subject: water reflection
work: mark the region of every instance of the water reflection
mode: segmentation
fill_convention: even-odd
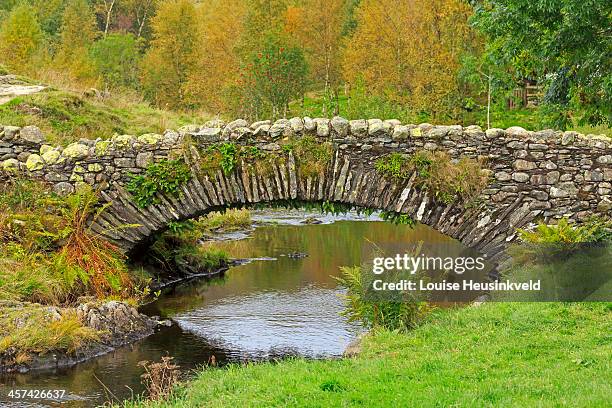
[[[281,219],[281,223],[258,228],[246,239],[205,244],[220,246],[235,258],[265,258],[232,268],[222,278],[194,281],[169,290],[157,301],[144,308],[149,314],[172,318],[178,324],[162,330],[145,340],[69,369],[0,377],[0,406],[10,406],[5,398],[9,388],[46,389],[67,389],[71,399],[61,407],[89,407],[114,398],[123,399],[142,392],[138,362],[142,360],[157,360],[167,354],[175,357],[177,364],[188,371],[208,362],[213,354],[220,363],[287,356],[295,354],[313,357],[338,357],[360,328],[347,322],[339,313],[343,309],[341,291],[332,275],[337,275],[340,266],[360,264],[371,259],[375,250],[382,248],[397,250],[398,242],[409,247],[420,240],[426,242],[428,254],[450,256],[462,254],[467,250],[455,241],[425,226],[419,225],[413,229],[376,221],[340,221],[324,225],[297,225],[305,214],[264,212],[255,214],[260,219]],[[297,259],[286,256],[295,252],[307,253],[307,257]],[[45,401],[40,406],[58,406],[55,402]],[[28,406],[21,401],[15,407]],[[333,221],[331,217],[324,217],[323,221]]]

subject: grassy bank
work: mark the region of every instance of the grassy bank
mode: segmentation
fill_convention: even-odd
[[[97,331],[89,328],[77,317],[75,307],[84,302],[118,300],[135,305],[148,299],[153,276],[143,270],[132,267],[116,247],[101,239],[88,228],[88,220],[97,216],[102,207],[93,191],[86,190],[63,197],[54,194],[47,183],[28,180],[17,176],[0,185],[0,371],[3,365],[26,363],[36,355],[42,355],[51,351],[73,352],[99,338]],[[226,263],[227,257],[224,253],[203,247],[197,242],[205,232],[197,230],[175,231],[171,237],[173,243],[169,261],[188,262],[199,270],[218,268]],[[228,216],[214,215],[215,225],[233,225],[240,217],[233,212]]]
[[[0,338],[0,355],[9,352],[14,355],[11,362],[17,364],[28,363],[32,358],[32,353],[44,354],[50,351],[64,350],[72,353],[84,345],[99,339],[99,334],[96,330],[84,326],[73,311],[67,308],[52,308],[37,304],[11,304],[7,302],[0,302],[0,331],[7,334]]]
[[[431,407],[440,406],[475,407],[498,406],[546,406],[605,407],[612,397],[612,308],[610,303],[489,303],[481,306],[455,310],[440,310],[434,313],[425,324],[408,334],[379,330],[364,339],[361,354],[356,358],[333,361],[308,361],[299,359],[281,362],[203,370],[194,381],[181,388],[168,402],[129,403],[129,407],[197,407],[201,406],[312,407],[362,406],[367,407],[418,406]]]
[[[0,123],[15,126],[35,125],[41,129],[51,144],[66,144],[82,138],[94,139],[99,138],[106,139],[116,134],[133,134],[160,133],[167,129],[175,129],[188,124],[202,124],[211,117],[201,114],[180,113],[153,108],[148,104],[128,96],[118,94],[103,97],[50,88],[40,93],[16,97],[4,104],[0,105]]]

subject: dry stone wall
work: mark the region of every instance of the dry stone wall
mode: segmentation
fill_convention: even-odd
[[[279,200],[295,199],[315,201],[327,200],[404,213],[494,257],[515,237],[515,229],[540,218],[550,222],[565,216],[580,222],[595,214],[612,216],[612,139],[606,137],[548,130],[533,132],[517,127],[484,131],[478,126],[433,126],[429,124],[407,125],[395,120],[347,120],[336,116],[332,119],[297,118],[249,123],[242,119],[227,123],[215,119],[202,126],[189,126],[176,131],[168,130],[163,134],[117,135],[108,140],[81,140],[63,148],[47,145],[43,134],[35,127],[0,127],[0,167],[4,178],[17,171],[51,182],[56,193],[66,194],[88,185],[100,190],[104,198],[113,203],[92,228],[128,252],[166,226],[168,222],[193,217],[222,206]],[[414,177],[403,181],[385,179],[374,169],[377,158],[392,152],[411,154],[421,150],[446,151],[454,158],[467,157],[484,159],[491,179],[474,206],[443,205],[416,186]],[[326,170],[317,177],[302,177],[295,157],[275,166],[271,174],[263,175],[248,166],[239,166],[230,174],[203,175],[198,170],[198,157],[203,149],[186,148],[185,138],[202,147],[225,141],[258,147],[263,151],[280,153],[282,140],[310,135],[322,142],[333,142],[334,155]],[[184,153],[193,170],[193,178],[183,188],[181,197],[160,197],[160,203],[145,209],[138,208],[124,188],[131,175],[141,173],[150,163]],[[140,224],[138,228],[123,230],[115,228],[123,224]]]

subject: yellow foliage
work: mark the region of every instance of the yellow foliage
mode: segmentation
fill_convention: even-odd
[[[183,106],[185,101],[185,93],[189,75],[194,71],[197,59],[195,52],[198,40],[198,17],[194,2],[190,0],[173,0],[161,2],[157,13],[151,22],[154,34],[150,49],[144,57],[142,79],[146,94],[155,101],[158,106],[171,108]]]
[[[305,49],[308,63],[313,83],[323,86],[326,92],[332,87],[337,86],[340,79],[340,56],[342,31],[347,19],[347,0],[304,0],[302,7],[289,7],[285,14],[285,30],[297,39],[299,44]]]
[[[88,54],[88,48],[93,42],[96,36],[96,24],[94,15],[86,0],[71,0],[68,4],[63,14],[61,32],[61,40],[58,52],[56,58],[56,64],[60,67],[66,69],[70,76],[79,81],[94,83],[96,74]]]
[[[466,50],[470,49],[476,41],[469,27],[470,6],[465,2],[458,0],[363,0],[357,11],[358,28],[348,40],[342,66],[345,78],[352,84],[362,77],[369,91],[410,107],[416,111],[429,111],[434,118],[444,110],[444,106],[457,92],[457,75],[460,65],[460,56]]]
[[[239,75],[240,61],[237,48],[244,31],[244,19],[247,11],[245,2],[241,0],[210,0],[205,7],[199,8],[197,54],[195,64],[196,68],[190,73],[186,89],[188,98],[208,112],[220,114],[227,110],[227,101],[223,91],[238,81]]]
[[[21,4],[14,9],[2,26],[0,33],[0,61],[9,68],[23,73],[31,63],[35,55],[39,50],[42,39],[42,32],[34,10],[29,5]]]

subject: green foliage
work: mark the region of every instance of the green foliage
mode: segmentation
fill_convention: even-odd
[[[153,264],[170,273],[178,269],[185,272],[199,274],[212,271],[227,264],[228,258],[226,253],[211,246],[206,246],[200,241],[204,238],[220,231],[227,231],[242,230],[250,228],[252,223],[249,211],[244,209],[228,209],[224,212],[213,212],[197,219],[179,222],[171,222],[168,226],[168,230],[160,234],[155,240],[150,249],[152,254]]]
[[[139,84],[138,80],[140,59],[140,47],[135,37],[131,34],[109,34],[109,35],[95,42],[90,49],[90,54],[98,72],[102,76],[105,86],[110,88],[123,87],[139,88]]]
[[[63,13],[60,34],[60,43],[55,58],[55,63],[60,67],[66,70],[70,77],[74,78],[81,81],[90,82],[94,80],[96,73],[92,66],[88,51],[96,36],[96,27],[95,16],[87,0],[69,0],[67,3]]]
[[[159,202],[159,198],[155,197],[158,193],[167,194],[177,197],[180,195],[180,187],[191,179],[191,172],[189,168],[181,159],[177,160],[166,160],[156,163],[150,164],[143,175],[132,175],[131,179],[127,185],[127,189],[133,196],[136,202],[141,208],[145,208],[152,204]]]
[[[0,188],[0,284],[0,299],[58,303],[73,301],[79,296],[86,294],[101,296],[111,295],[125,297],[133,296],[139,290],[128,275],[124,258],[114,246],[100,239],[89,231],[88,220],[97,217],[104,207],[98,207],[97,197],[90,191],[83,191],[61,199],[50,192],[46,185],[14,178]]]
[[[230,174],[236,166],[237,158],[236,160],[237,149],[235,143],[220,143],[216,147],[221,156],[220,165],[221,168],[226,175]]]
[[[416,223],[413,218],[406,214],[399,213],[397,212],[393,212],[381,211],[380,218],[386,221],[388,221],[396,225],[407,225],[413,227]]]
[[[28,362],[31,357],[30,353],[44,354],[53,350],[61,350],[69,352],[73,352],[88,343],[98,340],[100,336],[96,330],[88,327],[84,327],[74,312],[66,309],[60,309],[61,317],[57,320],[53,320],[50,316],[49,308],[41,305],[27,304],[22,308],[11,308],[1,307],[0,312],[0,331],[4,334],[0,341],[0,354],[13,347],[17,352],[16,358],[22,358],[21,363]]]
[[[173,0],[159,3],[159,8],[151,23],[153,30],[153,38],[142,62],[142,84],[145,95],[159,107],[182,108],[187,108],[184,97],[189,74],[196,68],[197,56],[195,50],[198,40],[198,17],[194,2],[189,0]]]
[[[168,272],[174,272],[177,268],[185,272],[198,274],[209,272],[226,264],[228,259],[226,253],[213,247],[205,247],[200,241],[210,230],[205,220],[189,221],[170,224],[168,230],[158,235],[150,248],[151,253],[150,262]]]
[[[599,242],[612,239],[612,222],[596,218],[590,220],[583,224],[577,225],[570,224],[567,218],[561,218],[556,225],[550,225],[540,222],[534,231],[527,231],[519,228],[519,236],[524,242],[538,244],[575,244]]]
[[[195,115],[181,114],[155,109],[141,102],[131,102],[113,98],[106,100],[88,99],[74,93],[51,89],[37,94],[17,97],[5,104],[0,105],[0,123],[18,126],[36,125],[42,129],[50,144],[66,144],[76,141],[80,138],[97,139],[95,138],[109,139],[114,133],[123,134],[134,134],[157,133],[163,132],[167,128],[175,128],[189,123],[200,122],[206,118]]]
[[[337,215],[344,214],[348,212],[352,209],[352,205],[341,203],[328,201],[324,201],[314,205],[315,208],[318,207],[319,211],[324,214],[328,214]]]
[[[215,143],[207,148],[203,153],[200,165],[202,172],[210,177],[213,177],[217,170],[221,169],[226,175],[230,174],[236,167],[240,156],[243,151],[243,146],[238,146],[232,142]],[[250,147],[247,152],[252,153],[253,151]]]
[[[299,169],[299,173],[301,177],[305,178],[318,176],[325,171],[333,156],[333,148],[331,142],[320,142],[314,136],[307,135],[297,139],[291,139],[282,146],[284,152],[293,152],[296,161]]]
[[[428,152],[424,151],[419,151],[413,155],[410,159],[411,164],[413,165],[419,177],[424,178],[429,178],[432,174],[431,169],[434,164],[433,157]]]
[[[534,77],[547,88],[544,100],[557,114],[552,124],[561,128],[567,127],[571,111],[581,112],[581,122],[595,125],[604,123],[609,126],[612,121],[612,64],[609,54],[611,39],[609,31],[611,7],[609,2],[597,0],[569,0],[559,1],[537,0],[510,0],[492,1],[475,2],[474,26],[488,37],[487,50],[497,64],[511,67],[516,79]]]
[[[214,144],[205,149],[202,153],[200,162],[200,166],[202,173],[212,178],[218,170],[222,170],[224,174],[228,175],[237,168],[239,164],[243,162],[249,167],[255,167],[260,174],[266,176],[272,174],[274,166],[283,163],[285,159],[282,155],[272,154],[263,151],[256,146],[251,146],[237,145],[232,142],[223,142]]]
[[[409,178],[411,173],[409,168],[406,168],[406,164],[408,163],[408,159],[403,154],[399,153],[392,153],[379,158],[375,161],[375,167],[378,172],[385,176],[393,178],[400,179],[404,180]]]
[[[242,105],[246,115],[255,118],[270,115],[275,118],[286,115],[290,100],[301,97],[305,89],[306,77],[308,70],[302,49],[291,44],[283,35],[276,33],[269,33],[252,53],[248,61],[242,69]]]
[[[209,233],[215,231],[224,231],[224,232],[249,229],[252,223],[250,211],[246,209],[227,209],[223,212],[212,212],[203,217],[200,217],[195,223],[200,234],[205,233]]]
[[[360,76],[351,87],[350,91],[347,98],[346,107],[344,111],[341,109],[341,114],[345,115],[349,119],[377,118],[386,119],[397,119],[403,122],[408,123],[412,121],[424,121],[430,118],[426,115],[419,116],[409,110],[407,106],[398,103],[381,95],[372,94],[368,89],[365,80]]]
[[[570,224],[567,218],[560,219],[556,225],[549,225],[541,221],[533,231],[517,229],[522,244],[514,247],[512,252],[516,259],[529,262],[534,261],[542,262],[566,258],[577,252],[589,247],[612,240],[612,221],[594,217],[581,224]]]
[[[248,162],[255,162],[259,160],[264,159],[267,157],[266,153],[260,149],[256,146],[242,146],[240,154],[241,158]]]
[[[348,317],[349,321],[358,321],[368,328],[375,328],[380,327],[391,330],[407,331],[416,327],[430,310],[430,306],[424,301],[415,297],[407,292],[401,295],[402,299],[375,299],[370,292],[375,275],[365,267],[357,266],[353,267],[341,267],[341,275],[335,279],[342,285],[347,288],[346,301],[346,309],[341,313]]]

